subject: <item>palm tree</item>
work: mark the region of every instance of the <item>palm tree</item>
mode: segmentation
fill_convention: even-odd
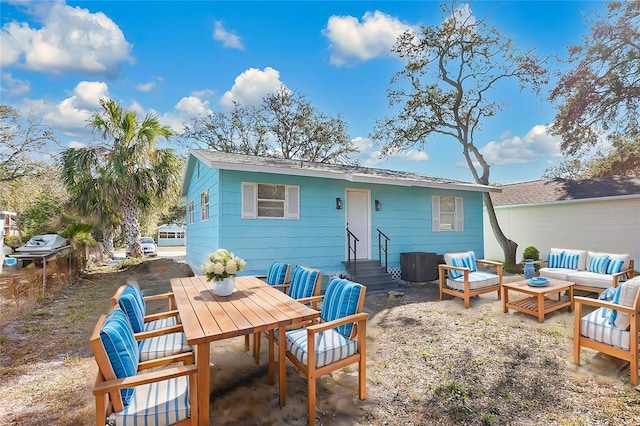
[[[117,219],[120,214],[124,225],[127,244],[133,257],[143,257],[140,241],[140,226],[139,219],[142,212],[150,208],[155,201],[178,190],[180,162],[171,149],[162,149],[157,147],[157,140],[161,137],[168,138],[173,134],[167,126],[162,126],[155,116],[147,114],[141,122],[135,112],[126,110],[112,99],[101,99],[100,103],[102,110],[93,114],[88,125],[103,138],[103,143],[95,147],[69,148],[62,153],[62,171],[65,184],[77,196],[78,204],[82,209],[92,206],[103,224],[104,232],[118,224]]]

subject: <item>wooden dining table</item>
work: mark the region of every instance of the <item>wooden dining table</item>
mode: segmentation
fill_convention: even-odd
[[[171,286],[186,338],[188,343],[194,347],[196,352],[197,376],[198,424],[209,424],[210,372],[210,344],[216,341],[271,330],[278,329],[278,375],[280,406],[286,405],[285,354],[285,332],[287,326],[299,324],[319,317],[319,312],[302,304],[256,277],[250,276],[235,277],[235,291],[229,296],[218,296],[214,294],[211,282],[207,282],[204,276],[171,279]],[[272,363],[270,359],[269,368],[269,378],[273,377]]]

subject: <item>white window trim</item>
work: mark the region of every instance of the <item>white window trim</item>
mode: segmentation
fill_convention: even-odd
[[[209,210],[210,203],[209,190],[207,189],[201,193],[201,198],[200,196],[201,202],[200,210],[201,212],[201,221],[206,221],[209,219],[210,215],[210,208]],[[206,204],[203,204],[203,201],[204,195],[206,192],[207,200]]]
[[[258,201],[257,197],[258,189],[258,183],[254,182],[242,182],[242,212],[241,217],[244,219],[256,219],[287,220],[299,220],[300,216],[300,187],[293,185],[269,184],[270,185],[277,185],[285,187],[285,199],[284,203],[285,217],[258,217]]]
[[[193,200],[189,202],[188,207],[188,218],[189,224],[193,224],[195,220],[195,203]]]
[[[453,229],[440,229],[440,199],[445,196],[432,196],[432,232],[464,232],[464,222],[463,199],[462,197],[453,197],[455,201],[455,209],[454,214]]]

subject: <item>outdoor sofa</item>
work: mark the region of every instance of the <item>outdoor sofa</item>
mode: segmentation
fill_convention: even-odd
[[[633,277],[634,261],[629,254],[618,254],[575,249],[551,248],[547,260],[542,262],[547,265],[540,268],[539,273],[543,277],[567,281],[575,283],[574,290],[581,290],[591,292],[601,293],[608,288],[617,286],[622,282]]]

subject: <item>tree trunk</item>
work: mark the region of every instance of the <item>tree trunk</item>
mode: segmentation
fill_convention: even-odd
[[[115,229],[112,224],[104,224],[103,227],[103,254],[112,260],[114,257],[114,239]]]
[[[504,263],[507,265],[516,265],[516,252],[518,245],[513,241],[507,238],[502,231],[499,225],[492,201],[489,193],[483,193],[483,200],[488,214],[489,220],[493,233],[502,249],[504,256]]]
[[[135,202],[135,197],[131,194],[124,194],[121,206],[124,219],[125,233],[127,244],[130,250],[129,252],[131,257],[140,257],[144,256],[140,240],[140,222],[139,224],[140,211]]]

